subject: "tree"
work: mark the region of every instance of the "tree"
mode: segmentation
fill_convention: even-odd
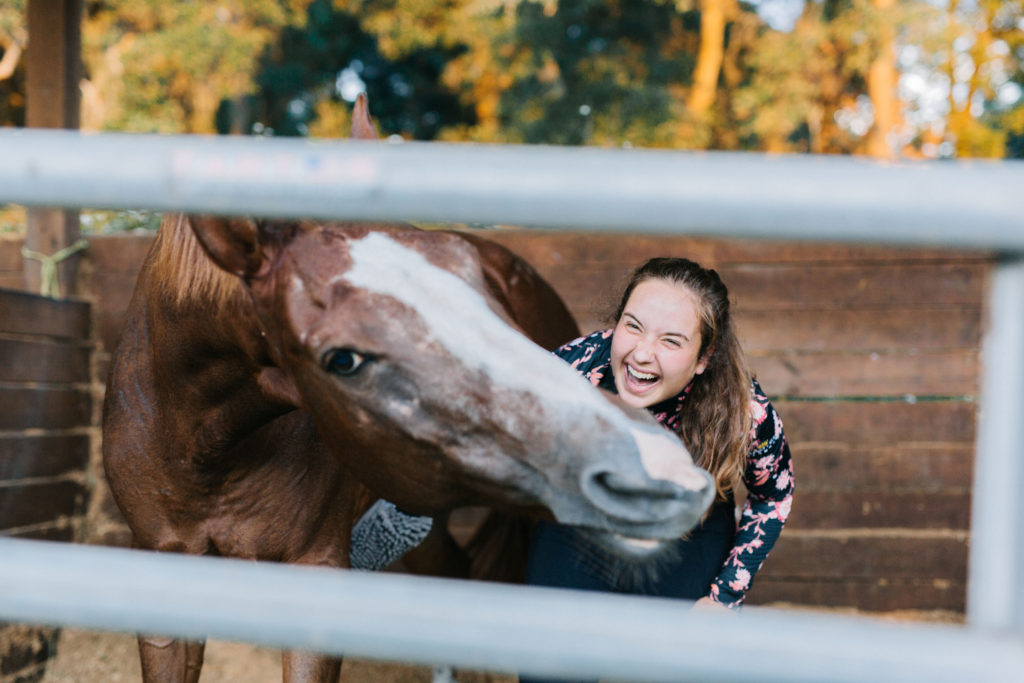
[[[695,12],[679,13],[672,4],[661,2],[600,2],[593,0],[563,0],[557,3],[524,2],[515,7],[515,14],[493,40],[493,68],[505,78],[498,102],[496,117],[502,140],[533,143],[667,146],[678,144],[676,122],[683,109],[681,92],[690,79],[697,42],[698,17]],[[501,19],[512,9],[500,9]],[[689,141],[689,146],[699,146],[699,141]]]
[[[951,31],[946,66],[950,84],[948,100],[949,107],[947,134],[957,156],[1003,157],[1007,150],[1007,143],[1024,134],[1024,116],[1018,112],[1023,105],[1020,86],[1024,83],[1024,4],[1021,0],[970,0],[950,3],[948,14]]]
[[[714,102],[725,51],[726,31],[727,20],[738,11],[734,0],[700,0],[700,41],[693,78],[693,85],[687,100],[687,106],[691,113],[698,116],[705,115]]]
[[[353,2],[332,4],[329,0],[315,0],[309,6],[305,24],[285,28],[260,59],[255,117],[258,125],[281,135],[346,135],[347,105],[361,89],[367,91],[374,115],[383,131],[415,139],[435,139],[445,126],[467,126],[474,122],[472,107],[461,104],[458,94],[441,81],[446,64],[465,49],[453,35],[444,19],[446,9],[457,9],[456,3],[409,3],[400,0],[390,3]]]
[[[737,107],[745,131],[755,140],[753,145],[774,151],[805,151],[815,153],[866,153],[887,157],[901,149],[909,137],[903,125],[903,104],[898,98],[898,57],[901,46],[920,37],[936,13],[921,2],[883,0],[824,0],[808,2],[791,32],[767,31],[758,42],[758,49],[751,59],[752,77],[738,96]]]
[[[100,0],[87,3],[83,35],[84,62],[88,76],[83,86],[83,128],[138,131],[214,133],[215,115],[222,100],[239,98],[252,91],[256,61],[264,48],[305,9],[308,0],[225,0],[215,3],[191,2],[164,2],[160,0]]]
[[[875,51],[866,75],[868,97],[872,105],[873,121],[868,133],[865,149],[868,155],[880,158],[887,158],[897,156],[900,147],[898,138],[901,122],[901,113],[897,93],[896,45],[895,40],[896,27],[888,19],[892,16],[895,0],[873,0],[872,4],[878,18],[877,25],[878,32],[875,42]]]

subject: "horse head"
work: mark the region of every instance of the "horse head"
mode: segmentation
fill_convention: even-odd
[[[192,216],[189,222],[212,262],[242,279],[260,320],[262,342],[274,365],[261,373],[261,386],[277,400],[310,412],[328,445],[370,489],[410,512],[429,514],[464,505],[485,504],[517,509],[544,507],[560,522],[598,530],[623,542],[626,552],[644,553],[651,545],[626,539],[676,539],[695,525],[715,495],[710,475],[696,467],[683,445],[643,411],[632,410],[594,387],[565,363],[526,337],[486,271],[478,244],[461,234],[395,226],[268,221]]]

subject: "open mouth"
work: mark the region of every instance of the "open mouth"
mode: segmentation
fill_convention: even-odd
[[[630,390],[639,393],[641,393],[647,390],[659,381],[660,376],[656,374],[641,371],[634,368],[627,363],[625,365],[627,384]]]

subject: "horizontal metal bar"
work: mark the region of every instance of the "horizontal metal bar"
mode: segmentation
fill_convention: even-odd
[[[939,245],[1024,251],[1024,234],[1019,193],[1024,184],[1024,162],[880,162],[864,158],[528,146],[427,143],[382,144],[374,142],[242,137],[162,136],[3,128],[0,133],[0,201],[36,206],[126,208],[383,221],[400,220],[518,225],[576,229]]]
[[[0,539],[0,616],[2,620],[198,638],[203,636],[362,657],[498,671],[649,681],[709,680],[750,681],[753,669],[762,681],[1006,681],[1024,671],[1024,640],[947,625],[900,625],[867,619],[751,608],[739,615],[688,611],[688,603],[673,600],[227,560],[35,541]]]

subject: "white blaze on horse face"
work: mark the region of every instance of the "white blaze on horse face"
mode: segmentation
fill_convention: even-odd
[[[488,305],[481,293],[457,276],[429,262],[422,254],[380,233],[371,233],[351,245],[350,254],[353,265],[342,277],[352,285],[395,298],[416,312],[422,319],[434,341],[444,347],[452,357],[472,370],[482,371],[496,384],[517,391],[526,391],[551,404],[578,405],[582,402],[610,419],[614,410],[597,393],[580,387],[587,382],[556,357],[536,345],[501,319]]]
[[[305,286],[302,278],[297,275],[293,275],[290,280],[289,284],[292,297],[296,298],[304,292]],[[300,342],[304,344],[307,342],[308,336],[308,332],[304,327],[299,336]]]
[[[692,480],[702,477],[694,469],[689,455],[678,440],[668,433],[659,434],[657,428],[649,431],[637,427],[565,362],[535,344],[500,318],[488,305],[483,295],[459,277],[429,262],[422,254],[380,233],[371,233],[351,244],[350,255],[353,264],[349,271],[339,277],[354,286],[395,298],[418,313],[435,341],[469,369],[483,372],[497,385],[531,394],[543,405],[536,414],[547,415],[570,428],[570,422],[559,420],[558,415],[584,408],[629,431],[641,452],[642,464],[652,477],[667,479],[687,488],[699,488]]]

